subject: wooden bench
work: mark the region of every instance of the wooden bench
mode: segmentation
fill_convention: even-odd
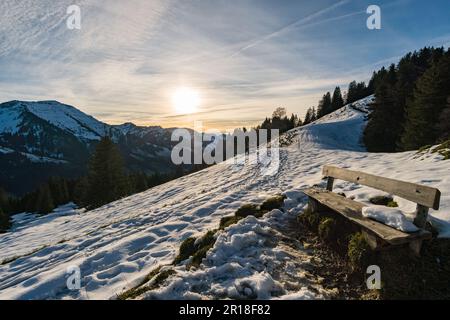
[[[373,175],[361,172],[349,170],[326,165],[323,169],[323,174],[327,179],[327,185],[326,189],[315,187],[304,190],[304,192],[309,198],[309,205],[311,210],[315,212],[319,212],[323,209],[329,209],[340,214],[360,227],[366,240],[372,249],[377,250],[391,246],[408,244],[415,254],[419,256],[421,247],[423,240],[431,239],[431,233],[423,229],[426,223],[429,208],[439,209],[440,195],[440,190],[430,187],[416,184]],[[381,223],[362,216],[362,208],[366,206],[365,204],[349,199],[344,196],[332,192],[335,178],[371,187],[405,199],[417,203],[417,208],[415,214],[414,224],[420,228],[418,232],[410,233],[405,233]]]

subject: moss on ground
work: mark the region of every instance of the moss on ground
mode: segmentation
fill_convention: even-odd
[[[450,140],[448,140],[444,142],[432,149],[431,152],[434,153],[438,152],[443,150],[450,149]]]
[[[398,203],[395,201],[394,201],[392,197],[388,196],[376,196],[369,199],[369,200],[372,204],[385,206],[390,207],[398,207]]]
[[[444,160],[449,160],[450,158],[450,150],[442,150],[438,152],[440,153],[439,154],[443,156],[444,158]]]
[[[395,201],[390,201],[387,205],[387,207],[391,207],[393,208],[398,207],[398,203]]]
[[[276,195],[276,196],[266,199],[261,205],[260,210],[261,208],[261,211],[269,212],[275,209],[280,209],[283,205],[284,201],[286,198],[286,196],[284,195]]]
[[[314,213],[306,210],[297,218],[301,224],[319,236],[320,241],[328,248],[330,260],[334,260],[336,265],[346,265],[344,273],[348,274],[343,278],[348,280],[347,286],[358,286],[357,291],[361,293],[358,299],[450,299],[450,239],[440,239],[434,238],[429,241],[424,241],[421,252],[421,257],[415,257],[408,245],[391,247],[387,250],[375,251],[371,250],[359,228],[339,215],[332,212],[326,212]],[[376,265],[380,267],[381,271],[382,289],[374,291],[367,289],[365,282],[367,278],[366,270],[369,265]],[[330,229],[334,229],[335,236],[330,236]],[[332,217],[336,220],[332,222],[328,217]]]
[[[149,290],[149,286],[143,286],[151,280],[157,275],[158,275],[162,267],[160,266],[148,273],[146,276],[137,286],[122,293],[117,296],[117,300],[122,300],[133,299],[146,292]]]
[[[244,218],[251,215],[254,216],[260,215],[261,211],[260,212],[260,207],[255,204],[245,204],[239,208],[235,213],[235,216],[239,217]]]
[[[242,217],[234,216],[229,216],[221,218],[219,226],[219,229],[222,230],[232,225],[237,223],[238,222],[242,219],[243,219]]]
[[[369,201],[373,204],[378,205],[387,206],[389,203],[394,202],[392,197],[388,196],[376,196],[369,199]]]
[[[304,212],[300,214],[297,218],[299,222],[310,230],[316,232],[318,231],[318,227],[320,222],[320,217],[319,213],[315,212],[313,212],[308,206]]]
[[[420,148],[419,149],[417,152],[418,153],[422,153],[429,150],[432,146],[433,145],[426,145]]]
[[[430,151],[433,153],[438,153],[444,157],[444,160],[449,160],[450,158],[450,140],[448,140],[435,147]]]
[[[195,244],[196,238],[192,237],[188,237],[190,238],[185,239],[182,243],[179,250],[179,253],[174,260],[173,264],[178,264],[187,259],[195,253],[196,249]]]
[[[322,218],[320,222],[318,228],[318,233],[320,238],[324,241],[330,242],[334,240],[336,235],[336,223],[335,219],[331,218]]]
[[[175,258],[171,265],[177,265],[191,258],[190,262],[187,264],[187,268],[196,267],[200,266],[207,253],[215,244],[217,232],[226,228],[238,222],[242,219],[251,215],[259,218],[265,213],[274,209],[278,209],[282,207],[285,197],[281,195],[277,195],[267,199],[259,206],[255,204],[245,204],[236,211],[234,216],[223,217],[220,221],[219,229],[209,230],[201,238],[190,237],[184,240],[180,246],[178,255]],[[161,271],[162,267],[158,267],[147,275],[137,286],[124,292],[117,296],[118,300],[134,299],[148,291],[156,289],[169,277],[177,272],[171,268]],[[145,285],[150,282],[150,285]]]
[[[371,250],[366,241],[362,233],[359,232],[351,235],[349,240],[347,254],[350,264],[354,270],[362,270],[364,266],[367,266],[371,252],[369,251]]]

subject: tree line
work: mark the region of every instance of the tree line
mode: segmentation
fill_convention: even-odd
[[[36,190],[19,197],[10,196],[5,190],[0,189],[0,232],[7,230],[10,226],[10,216],[20,212],[29,212],[41,214],[46,214],[51,212],[58,206],[71,202],[88,209],[93,209],[127,196],[144,191],[150,188],[180,177],[188,173],[201,169],[197,166],[187,170],[179,165],[172,174],[162,174],[156,173],[149,175],[142,173],[127,173],[119,149],[110,137],[106,136],[98,143],[88,165],[88,172],[86,176],[76,179],[68,179],[60,177],[53,177],[43,184]]]
[[[366,86],[366,82],[360,82],[352,81],[348,86],[347,92],[343,94],[340,87],[338,86],[334,89],[333,93],[328,92],[324,94],[319,102],[317,107],[312,107],[308,108],[302,125],[306,125],[319,119],[343,107],[344,105],[349,104],[373,94],[374,90],[374,81],[373,77]]]
[[[374,152],[389,152],[415,150],[424,146],[437,144],[450,138],[450,51],[443,48],[426,47],[418,51],[411,52],[402,57],[397,64],[393,64],[374,73],[373,77],[374,81],[375,101],[371,107],[371,111],[364,134],[364,142],[368,150]]]

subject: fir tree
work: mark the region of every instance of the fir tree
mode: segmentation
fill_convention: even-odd
[[[73,200],[79,207],[83,207],[87,205],[87,201],[88,201],[87,197],[89,185],[87,177],[82,177],[75,183],[73,191]]]
[[[447,106],[441,113],[439,117],[439,121],[436,127],[437,127],[438,135],[438,142],[441,142],[446,141],[450,139],[450,97],[448,97],[447,100]]]
[[[423,146],[436,143],[439,138],[439,121],[442,114],[446,108],[447,100],[450,95],[450,50],[438,62],[434,62],[432,67],[429,68],[417,82],[413,99],[407,103],[407,120],[404,133],[401,141],[402,147],[406,150],[413,150]]]
[[[10,226],[10,220],[9,215],[4,212],[0,206],[0,233],[4,232],[8,230]]]
[[[12,207],[10,198],[6,192],[3,188],[0,188],[0,208],[2,208],[4,212],[8,213],[9,212],[11,211]]]
[[[313,114],[313,108],[311,107],[309,108],[308,108],[306,113],[305,116],[303,123],[303,125],[306,125],[312,122]]]
[[[318,119],[317,112],[315,107],[313,107],[312,110],[311,117],[311,121],[313,122],[317,120]]]
[[[89,164],[88,179],[87,206],[91,208],[95,208],[118,199],[128,194],[129,190],[129,187],[126,175],[124,174],[123,161],[120,153],[117,147],[109,137],[104,137],[98,144],[92,157]]]
[[[331,102],[331,112],[335,111],[339,109],[344,106],[344,100],[343,100],[341,92],[340,87],[336,87],[333,93],[332,99]]]
[[[396,147],[395,138],[397,134],[396,130],[392,131],[392,127],[400,124],[390,121],[390,112],[395,106],[395,95],[392,87],[386,84],[383,84],[377,88],[376,93],[377,98],[371,107],[372,111],[369,116],[369,120],[364,131],[363,140],[369,152],[394,152]]]
[[[388,72],[384,70],[380,77],[375,93],[376,100],[371,107],[371,112],[368,118],[368,122],[364,132],[363,139],[368,151],[375,152],[394,152],[397,147],[397,143],[402,129],[401,124],[403,117],[403,111],[398,108],[396,90],[396,70],[395,65],[391,65]]]
[[[46,214],[52,212],[55,207],[53,199],[51,193],[50,189],[48,185],[44,185],[38,190],[37,201],[35,207],[35,211],[41,214]]]
[[[356,81],[352,81],[349,85],[347,93],[347,97],[346,102],[347,104],[352,103],[365,97],[370,94],[368,89],[366,86],[365,82],[363,82],[357,83]]]
[[[70,200],[67,182],[64,178],[57,177],[53,177],[49,179],[48,183],[54,203],[56,206],[68,203]]]
[[[317,118],[320,118],[332,112],[332,105],[331,96],[330,92],[327,92],[320,101],[319,104],[317,112]]]

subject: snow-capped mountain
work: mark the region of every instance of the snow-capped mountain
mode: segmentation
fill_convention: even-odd
[[[96,143],[106,134],[110,134],[119,145],[125,160],[126,166],[131,170],[150,173],[155,171],[164,172],[173,170],[170,158],[171,141],[170,140],[171,130],[155,126],[151,127],[140,127],[130,123],[116,126],[104,123],[82,112],[74,107],[54,101],[29,102],[19,101],[13,101],[0,104],[0,167],[0,185],[4,186],[11,192],[21,193],[31,190],[51,176],[57,175],[75,177],[83,174],[89,157]]]
[[[182,241],[191,236],[196,237],[217,228],[221,217],[233,215],[238,208],[247,203],[258,204],[277,193],[285,194],[283,211],[275,209],[259,219],[250,216],[219,232],[215,244],[207,253],[199,268],[187,269],[183,265],[172,267],[174,272],[160,287],[144,293],[137,298],[176,299],[252,298],[271,299],[311,299],[326,298],[329,292],[308,271],[313,261],[310,250],[298,241],[298,230],[291,230],[294,234],[289,238],[289,223],[307,206],[307,198],[301,190],[322,182],[322,166],[328,164],[439,188],[442,193],[440,211],[430,211],[429,219],[443,237],[450,237],[450,162],[437,153],[424,152],[382,153],[367,153],[361,145],[360,139],[366,120],[366,107],[372,98],[368,98],[347,106],[318,121],[285,134],[279,152],[279,169],[272,175],[260,174],[265,164],[252,161],[234,163],[233,159],[88,212],[68,206],[46,216],[30,218],[29,213],[15,216],[13,231],[0,236],[0,299],[110,299],[142,282],[151,271],[172,262]],[[349,197],[365,203],[380,191],[343,181],[335,181],[335,192],[343,192]],[[78,266],[81,276],[81,290],[70,291],[67,287],[67,267]],[[395,197],[401,211],[410,212],[415,210],[414,203]]]

